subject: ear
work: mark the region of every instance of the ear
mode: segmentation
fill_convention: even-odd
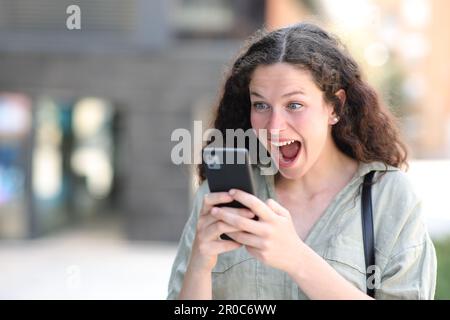
[[[339,89],[335,94],[338,98],[340,102],[340,105],[343,106],[345,104],[346,100],[346,93],[344,89]]]
[[[346,98],[346,94],[344,89],[339,89],[335,94],[339,100],[340,101],[340,105],[343,106],[345,104]],[[332,125],[336,124],[339,120],[339,118],[336,114],[334,109],[334,107],[332,111],[331,111],[329,123]]]

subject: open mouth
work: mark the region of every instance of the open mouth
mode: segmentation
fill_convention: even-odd
[[[276,151],[276,154],[278,154],[279,162],[280,166],[286,167],[293,163],[297,159],[301,152],[302,145],[300,141],[296,140],[286,140],[282,142],[277,142],[271,141],[271,145],[273,146]]]

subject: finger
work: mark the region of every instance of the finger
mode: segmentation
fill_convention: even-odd
[[[250,219],[241,216],[233,212],[232,208],[221,208],[215,207],[211,212],[212,215],[229,225],[233,226],[238,230],[243,230],[255,234],[260,235],[264,235],[264,225],[260,222]]]
[[[268,199],[266,202],[266,203],[273,211],[281,216],[286,217],[290,217],[290,214],[288,210],[279,204],[279,203],[272,199]]]
[[[216,221],[218,222],[212,224],[205,229],[204,232],[204,238],[207,240],[217,240],[220,236],[222,234],[226,233],[239,231],[239,229],[226,223],[222,221]]]
[[[273,214],[271,209],[262,201],[255,196],[241,190],[235,189],[231,189],[229,192],[234,199],[242,204],[257,215],[264,220],[270,220]]]
[[[223,207],[218,207],[227,211],[238,215],[242,217],[251,219],[255,217],[255,215],[253,212],[246,208],[237,208],[222,206]]]
[[[226,192],[216,192],[212,193],[209,193],[204,196],[203,200],[203,204],[201,212],[201,216],[206,214],[210,211],[213,206],[223,203],[227,203],[233,201],[233,198]]]
[[[200,217],[199,216],[198,228],[200,229],[204,229],[206,228],[213,223],[219,220],[218,219],[218,218],[210,214],[208,214]],[[241,209],[226,207],[221,207],[223,208],[227,208],[235,210],[235,214],[237,214],[243,217],[251,219],[255,217],[255,214],[247,209]]]
[[[211,254],[215,254],[215,255],[234,250],[239,248],[243,245],[234,241],[229,241],[217,240],[209,243],[210,251],[211,249]]]
[[[238,231],[236,232],[231,232],[227,233],[228,236],[235,241],[241,244],[254,248],[260,249],[261,247],[261,238],[252,234],[246,232]]]
[[[218,221],[218,219],[210,214],[206,214],[208,215],[203,215],[199,217],[197,228],[199,231],[204,230],[209,226],[214,223]]]

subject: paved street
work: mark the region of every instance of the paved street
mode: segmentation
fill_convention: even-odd
[[[0,299],[165,299],[170,271],[176,249],[175,245],[160,243],[138,243],[121,240],[118,234],[110,230],[75,230],[41,240],[37,240],[29,242],[0,242]]]

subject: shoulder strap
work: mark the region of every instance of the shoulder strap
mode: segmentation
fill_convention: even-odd
[[[362,199],[361,197],[362,205],[362,209],[361,213],[362,217],[362,226],[363,236],[364,250],[366,270],[366,285],[369,284],[369,277],[372,275],[368,271],[369,266],[375,266],[375,257],[374,234],[371,191],[372,181],[375,171],[371,171],[365,175],[362,190]],[[373,297],[375,296],[375,292],[374,288],[367,287],[366,291],[369,296]]]

